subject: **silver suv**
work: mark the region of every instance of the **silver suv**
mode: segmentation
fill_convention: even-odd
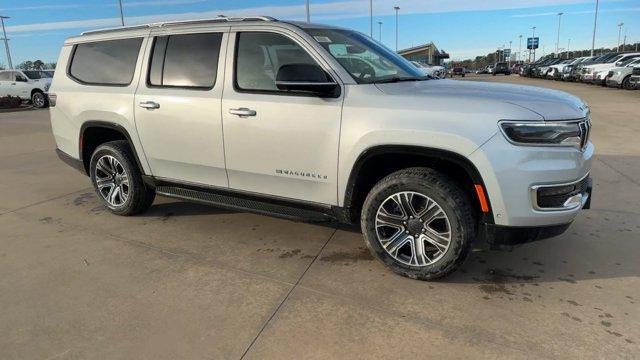
[[[495,246],[518,244],[560,234],[589,203],[591,188],[589,173],[595,148],[589,141],[589,108],[578,98],[559,91],[513,85],[431,79],[402,57],[365,35],[350,30],[314,24],[278,21],[270,17],[224,18],[164,23],[88,32],[66,40],[58,60],[59,68],[50,91],[52,126],[60,158],[89,176],[101,201],[116,215],[134,215],[147,209],[157,195],[296,219],[359,224],[370,252],[397,273],[417,279],[431,279],[448,274],[461,265],[477,238]]]

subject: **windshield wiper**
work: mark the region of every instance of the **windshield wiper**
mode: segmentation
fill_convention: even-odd
[[[389,83],[393,83],[407,81],[420,81],[429,80],[429,77],[425,76],[426,77],[393,77],[385,79],[383,79],[372,82],[374,84]]]

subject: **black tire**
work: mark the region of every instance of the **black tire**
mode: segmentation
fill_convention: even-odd
[[[623,80],[621,84],[621,88],[627,90],[634,90],[635,88],[635,86],[631,84],[630,79],[631,75],[627,75]]]
[[[400,275],[419,280],[430,280],[446,276],[458,268],[466,258],[476,237],[476,216],[470,200],[464,191],[450,178],[435,170],[427,168],[408,168],[391,174],[377,183],[369,193],[364,203],[361,216],[361,226],[366,244],[373,255],[384,264]],[[378,233],[376,229],[376,218],[378,210],[384,201],[392,195],[402,191],[407,191],[419,193],[428,197],[439,205],[449,219],[449,230],[451,234],[451,239],[448,248],[440,258],[431,264],[420,266],[410,265],[397,260],[386,251],[378,238]]]
[[[34,91],[31,97],[31,101],[34,107],[37,108],[45,108],[48,104],[47,99],[43,92],[39,91]]]
[[[138,214],[147,210],[153,202],[155,197],[155,189],[151,188],[144,183],[139,169],[131,149],[127,141],[121,140],[104,143],[97,147],[91,157],[89,171],[91,180],[98,197],[102,201],[103,205],[116,215],[127,216]],[[96,178],[96,168],[98,160],[105,155],[109,155],[116,159],[122,166],[129,180],[128,193],[127,199],[119,206],[113,206],[107,202],[98,189]]]

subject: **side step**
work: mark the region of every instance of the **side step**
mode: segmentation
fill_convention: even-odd
[[[172,186],[156,186],[156,193],[163,196],[210,205],[227,209],[244,211],[273,216],[299,221],[312,222],[336,222],[335,217],[330,214],[330,208],[317,210],[301,208],[291,205],[279,204],[260,199],[254,197],[250,198],[235,196],[209,191],[205,191]]]

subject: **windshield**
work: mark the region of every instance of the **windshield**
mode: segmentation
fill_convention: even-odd
[[[22,72],[29,78],[33,80],[47,78],[51,78],[52,74],[49,73],[44,71],[36,70],[26,70]]]
[[[365,84],[385,82],[424,80],[430,79],[407,60],[365,35],[354,31],[335,29],[304,29],[308,33],[336,59],[354,79],[358,84]]]

